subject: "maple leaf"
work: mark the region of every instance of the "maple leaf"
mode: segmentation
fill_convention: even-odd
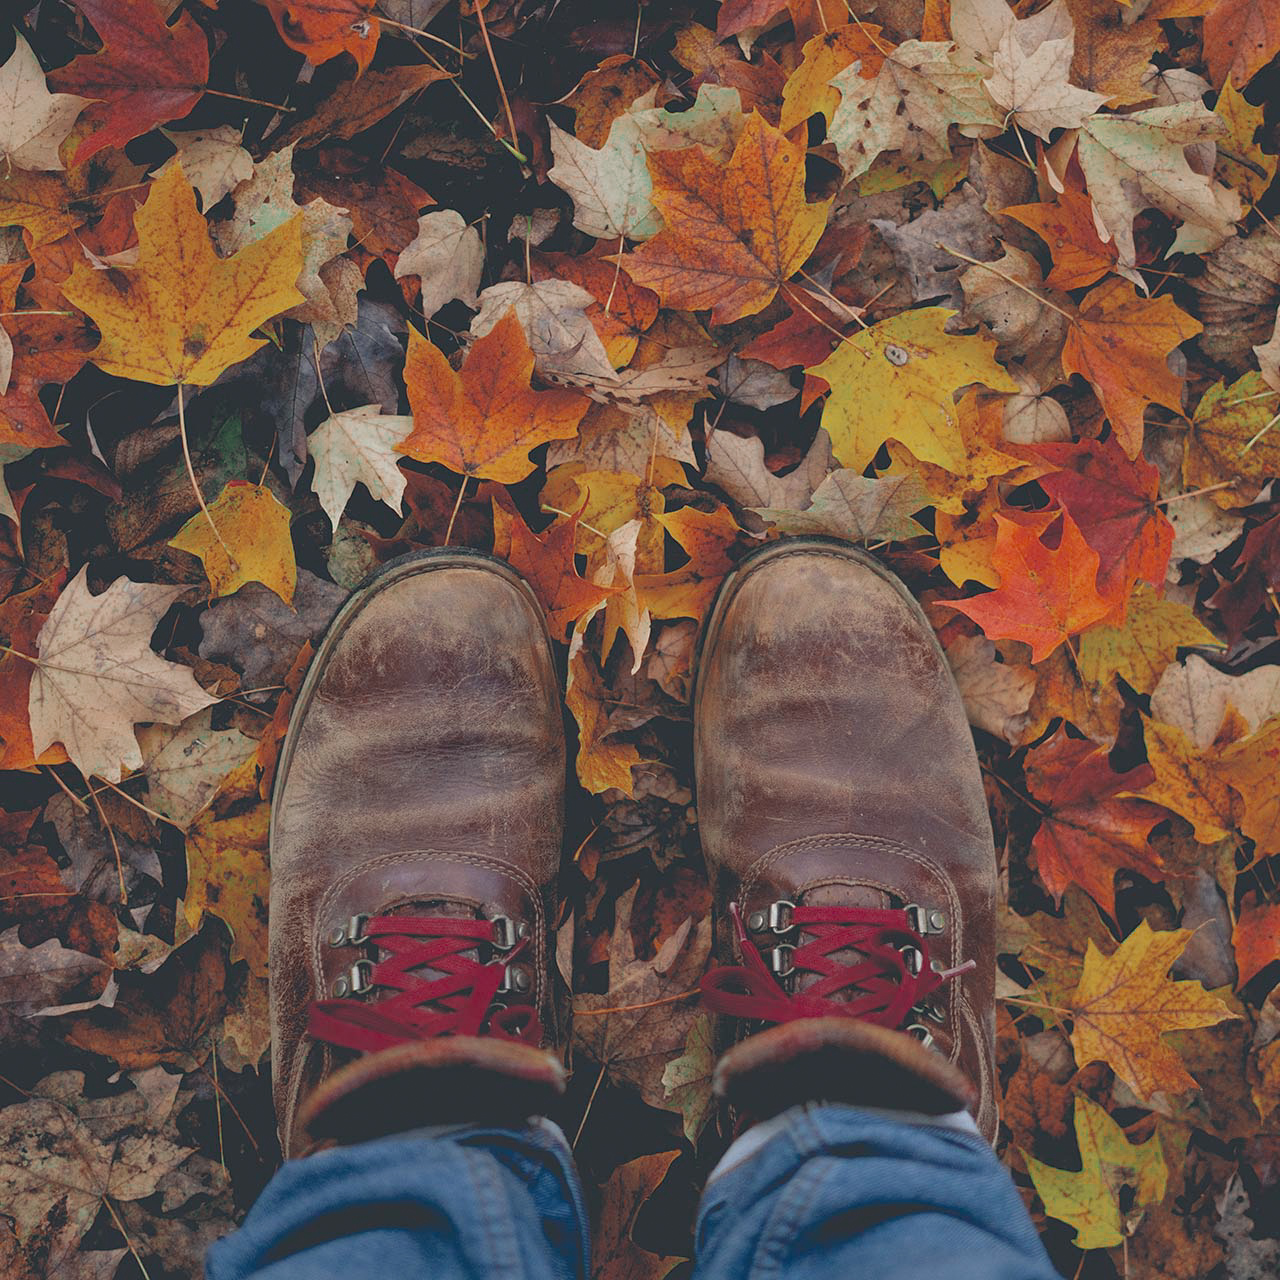
[[[146,1108],[135,1095],[103,1099],[85,1098],[83,1072],[61,1072],[45,1078],[24,1100],[0,1110],[0,1168],[6,1188],[5,1214],[12,1218],[20,1242],[26,1240],[56,1203],[72,1224],[77,1238],[87,1231],[104,1205],[119,1204],[153,1194],[164,1179],[193,1154],[193,1148],[181,1147],[149,1129]]]
[[[579,782],[590,794],[599,794],[614,787],[628,795],[633,793],[632,767],[641,763],[641,756],[632,744],[605,741],[610,733],[606,703],[607,692],[597,670],[584,653],[582,634],[575,634],[570,646],[564,702],[578,725],[579,741],[576,759],[576,771]]]
[[[542,537],[535,536],[518,515],[509,515],[495,501],[493,509],[496,545],[507,545],[506,558],[526,579],[546,612],[549,628],[561,640],[582,615],[591,613],[611,594],[610,590],[583,579],[578,573],[575,561],[575,547],[580,514],[556,522]]]
[[[50,94],[38,61],[21,35],[16,35],[13,53],[0,69],[0,154],[8,166],[29,170],[60,170],[64,167],[58,150],[89,100],[72,94]]]
[[[1206,15],[1204,23],[1204,49],[1213,83],[1220,87],[1226,86],[1229,78],[1239,87],[1244,87],[1280,50],[1280,14],[1268,0],[1219,0]]]
[[[313,489],[335,532],[356,484],[363,483],[373,500],[384,502],[395,511],[401,508],[407,478],[399,467],[396,446],[403,442],[412,430],[413,420],[411,416],[384,414],[380,405],[372,404],[331,414],[308,438],[308,449],[315,461]]]
[[[1078,315],[1069,330],[1062,354],[1063,373],[1083,375],[1093,388],[1126,455],[1136,457],[1143,443],[1143,414],[1148,403],[1159,403],[1180,412],[1182,387],[1180,379],[1168,368],[1167,357],[1176,347],[1202,331],[1202,326],[1166,296],[1154,299],[1139,298],[1130,283],[1113,277],[1100,284],[1083,299]]]
[[[863,78],[860,62],[847,67],[829,82],[840,94],[840,104],[829,121],[828,138],[835,146],[847,179],[865,173],[882,151],[896,151],[903,161],[940,160],[950,156],[948,130],[954,124],[968,137],[994,136],[1003,130],[1000,119],[982,85],[985,68],[949,43],[908,40],[886,55],[874,78]]]
[[[1159,472],[1142,458],[1128,458],[1112,435],[1106,442],[1087,440],[1074,444],[1049,444],[1036,447],[1036,453],[1061,469],[1039,478],[1040,487],[1072,516],[1090,546],[1099,554],[1098,592],[1116,602],[1121,614],[1137,580],[1159,587],[1164,583],[1173,540],[1173,528],[1156,503],[1159,496]]]
[[[188,832],[186,842],[188,878],[183,908],[188,927],[195,931],[206,911],[225,921],[232,935],[231,960],[246,959],[252,972],[265,977],[267,970],[267,915],[268,881],[267,841],[270,806],[257,803],[246,812],[219,819],[213,810],[206,810]],[[224,783],[224,790],[236,788],[239,778],[254,765],[249,760]]]
[[[1184,481],[1191,487],[1214,486],[1227,481],[1231,487],[1224,491],[1232,503],[1249,499],[1267,480],[1280,473],[1280,435],[1270,428],[1275,412],[1274,396],[1259,373],[1249,372],[1229,386],[1220,381],[1208,389],[1197,406],[1192,418],[1183,465]]]
[[[178,163],[151,184],[149,198],[134,217],[140,246],[137,266],[120,272],[103,272],[81,264],[61,286],[65,298],[93,318],[104,336],[91,359],[108,373],[149,383],[209,385],[230,365],[248,358],[266,341],[248,336],[255,327],[303,299],[294,285],[303,265],[299,222],[292,219],[228,259],[218,259],[210,243],[207,225],[196,209],[194,192]]]
[[[955,394],[964,387],[978,382],[1000,391],[1017,391],[1017,385],[994,360],[994,341],[979,335],[946,334],[945,325],[956,313],[936,306],[903,312],[845,340],[828,359],[806,371],[830,383],[832,390],[823,411],[822,425],[831,438],[834,454],[846,468],[864,471],[886,439],[900,440],[918,460],[958,471],[967,454],[960,436]]]
[[[1177,813],[1192,824],[1196,840],[1203,844],[1212,844],[1226,837],[1232,825],[1232,803],[1230,791],[1213,755],[1196,749],[1181,729],[1143,717],[1144,738],[1149,762],[1155,772],[1155,780],[1142,789],[1141,795]]]
[[[535,469],[528,452],[541,443],[574,437],[589,402],[577,393],[559,390],[536,392],[530,387],[535,358],[514,310],[507,312],[486,335],[473,342],[459,373],[453,370],[439,349],[411,329],[404,375],[414,422],[413,432],[399,444],[398,451],[421,462],[440,462],[456,473],[514,484]]]
[[[37,638],[36,665],[28,695],[32,749],[37,759],[52,743],[61,741],[70,759],[86,778],[96,774],[112,783],[144,763],[133,725],[140,722],[175,724],[217,700],[198,685],[189,669],[161,658],[150,647],[151,636],[162,615],[187,588],[135,583],[121,576],[98,597],[89,594],[86,567],[71,581],[55,603]]]
[[[418,218],[418,236],[400,252],[394,270],[395,277],[416,276],[420,279],[422,311],[425,316],[431,317],[448,302],[456,299],[473,308],[478,304],[476,296],[483,270],[484,253],[479,233],[465,222],[461,214],[453,210],[434,210]]]
[[[1177,1095],[1197,1086],[1176,1053],[1161,1041],[1167,1032],[1214,1025],[1237,1015],[1196,981],[1170,981],[1166,974],[1182,952],[1192,932],[1186,929],[1154,932],[1144,920],[1107,956],[1089,940],[1079,983],[1068,1004],[1074,1021],[1071,1038],[1078,1064],[1102,1060],[1144,1101],[1157,1092]]]
[[[1037,682],[1036,674],[1028,666],[996,661],[996,647],[982,635],[956,637],[945,644],[945,653],[968,717],[971,724],[1009,742],[1019,742],[1028,722],[1030,706]]]
[[[267,488],[242,481],[229,482],[207,511],[192,516],[168,545],[196,556],[203,562],[210,585],[211,598],[233,594],[249,582],[262,582],[289,604],[296,588],[297,569],[290,532],[290,513]]]
[[[691,506],[656,518],[690,556],[685,565],[668,573],[637,575],[636,585],[642,601],[657,618],[703,617],[721,581],[732,565],[728,550],[740,532],[728,509],[720,506],[713,512],[705,513]]]
[[[1060,543],[1054,551],[1046,545],[1035,527],[1027,527],[999,514],[995,516],[997,531],[991,562],[1001,579],[998,589],[967,600],[944,602],[973,619],[990,638],[1018,639],[1030,645],[1033,664],[1044,660],[1063,642],[1110,612],[1111,604],[1099,595],[1095,586],[1099,560],[1069,515],[1063,512]]]
[[[722,430],[708,429],[706,480],[720,488],[741,506],[756,508],[770,507],[797,510],[809,504],[816,489],[831,468],[830,439],[820,429],[801,463],[785,476],[777,476],[766,468],[764,442],[758,437],[744,437]]]
[[[548,122],[555,165],[547,172],[548,179],[570,195],[574,203],[574,226],[595,238],[619,238],[646,239],[659,231],[663,222],[653,202],[653,186],[640,125],[630,113],[623,113],[613,121],[603,147],[593,148]]]
[[[873,23],[860,21],[827,29],[809,39],[803,46],[801,63],[788,79],[784,89],[780,128],[786,134],[814,114],[821,114],[828,125],[841,100],[841,92],[830,83],[841,71],[857,62],[861,74],[868,79],[879,73],[886,51],[892,49],[892,42],[883,35],[882,28]]]
[[[1241,832],[1255,843],[1254,860],[1280,851],[1280,791],[1277,787],[1277,778],[1280,774],[1280,716],[1275,716],[1254,734],[1228,746],[1221,754],[1221,772],[1227,783],[1242,796],[1244,813],[1239,825]]]
[[[1153,719],[1181,729],[1196,748],[1203,751],[1211,747],[1222,729],[1229,709],[1240,715],[1251,734],[1273,715],[1280,714],[1280,668],[1273,666],[1259,667],[1237,676],[1214,668],[1202,656],[1191,654],[1182,664],[1167,668],[1151,696],[1151,711]]]
[[[1196,252],[1214,248],[1233,235],[1242,211],[1239,196],[1189,167],[1184,150],[1196,142],[1214,140],[1226,132],[1225,123],[1197,101],[1139,111],[1126,116],[1101,114],[1085,121],[1077,138],[1077,154],[1099,223],[1110,233],[1118,252],[1117,270],[1139,283],[1133,227],[1134,216],[1145,208],[1154,207],[1183,222],[1171,252]]]
[[[1099,237],[1089,197],[1069,180],[1053,204],[1041,203],[1010,206],[1000,210],[1001,214],[1015,219],[1035,232],[1050,249],[1053,265],[1044,283],[1054,289],[1070,290],[1092,284],[1113,269],[1117,261],[1118,251],[1113,241],[1104,241]]]
[[[912,473],[870,479],[850,469],[840,469],[827,476],[814,492],[807,507],[800,511],[767,507],[754,508],[759,515],[783,532],[793,534],[813,534],[855,541],[899,541],[924,535],[926,531],[911,515],[930,505],[930,499],[919,476]]]
[[[1238,967],[1238,987],[1242,987],[1266,967],[1280,958],[1280,904],[1250,905],[1238,915],[1232,934],[1232,944]]]
[[[715,1056],[709,1017],[705,1014],[697,1017],[688,1032],[684,1053],[670,1061],[663,1071],[662,1080],[665,1099],[682,1113],[684,1134],[688,1141],[695,1145],[711,1113],[713,1099],[711,1082]]]
[[[599,1226],[592,1243],[592,1259],[595,1274],[619,1280],[663,1280],[683,1259],[677,1256],[662,1256],[648,1252],[633,1242],[632,1231],[641,1209],[661,1183],[680,1152],[670,1151],[665,1153],[645,1155],[619,1165],[602,1187]]]
[[[291,48],[303,53],[313,63],[320,64],[347,52],[355,59],[358,72],[365,71],[372,59],[378,43],[379,23],[373,12],[373,0],[265,0],[282,39]]]
[[[630,105],[658,86],[659,79],[652,67],[642,59],[623,54],[617,54],[606,58],[584,76],[563,101],[575,112],[574,132],[577,139],[593,148],[603,146],[614,120],[629,110]]]
[[[1116,913],[1114,878],[1119,869],[1132,869],[1152,881],[1163,878],[1163,861],[1149,843],[1150,830],[1165,817],[1162,809],[1144,801],[1120,797],[1120,793],[1141,785],[1150,775],[1144,767],[1118,775],[1110,767],[1106,748],[1069,736],[1060,728],[1053,738],[1029,754],[1025,766],[1028,790],[1044,807],[1040,827],[1031,844],[1041,879],[1058,902],[1069,883],[1078,884],[1114,918]]]
[[[620,260],[625,270],[638,283],[654,290],[665,305],[688,310],[712,309],[712,323],[728,323],[762,310],[809,256],[823,231],[830,201],[807,203],[804,188],[804,150],[753,112],[727,165],[720,169],[699,147],[651,154],[648,161],[654,180],[653,200],[666,225],[660,233]]]
[[[209,54],[205,34],[189,13],[183,11],[172,26],[167,25],[160,8],[151,0],[140,0],[123,7],[113,0],[77,0],[76,6],[89,21],[103,43],[98,53],[81,55],[49,76],[55,87],[93,100],[82,117],[89,130],[75,151],[73,163],[80,166],[105,147],[121,147],[159,124],[185,116],[202,96],[209,79]]]
[[[1252,201],[1260,199],[1274,179],[1280,158],[1263,150],[1262,146],[1255,142],[1255,136],[1264,126],[1264,110],[1249,103],[1229,79],[1219,94],[1213,111],[1226,122],[1228,131],[1221,143],[1217,169],[1225,177],[1227,185]]]
[[[65,583],[65,573],[59,572],[28,591],[17,594],[0,604],[0,635],[9,651],[0,653],[0,769],[26,770],[41,764],[56,764],[66,761],[66,752],[56,742],[37,756],[32,747],[28,708],[30,686],[35,669],[31,659],[36,651],[36,639]]]
[[[1075,1245],[1082,1250],[1105,1248],[1122,1243],[1125,1237],[1119,1202],[1124,1188],[1133,1188],[1131,1204],[1136,1207],[1157,1203],[1165,1197],[1169,1173],[1158,1132],[1141,1144],[1131,1144],[1118,1124],[1102,1107],[1081,1094],[1075,1098],[1074,1125],[1082,1168],[1077,1172],[1058,1169],[1027,1156],[1028,1171],[1048,1215],[1066,1223],[1076,1229]]]
[[[211,710],[207,709],[189,718],[176,728],[148,724],[139,729],[138,738],[143,754],[149,804],[183,830],[187,829],[211,801],[228,774],[256,752],[258,744],[235,728],[213,730]]]

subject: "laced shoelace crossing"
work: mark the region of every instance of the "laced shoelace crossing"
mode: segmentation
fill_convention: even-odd
[[[791,951],[791,972],[817,974],[817,979],[796,991],[786,991],[749,936],[736,903],[730,907],[744,963],[715,967],[704,976],[701,986],[706,1007],[716,1013],[774,1023],[814,1017],[853,1017],[893,1029],[904,1027],[914,1009],[946,981],[977,966],[972,959],[951,970],[936,971],[931,965],[927,940],[909,924],[906,910],[795,906],[791,916],[791,929],[812,937]],[[906,958],[913,948],[920,958],[917,972],[912,972]],[[860,958],[850,961],[839,954],[856,951]]]
[[[314,1001],[309,1009],[309,1036],[337,1047],[364,1052],[375,1051],[403,1043],[442,1036],[485,1035],[539,1045],[543,1034],[540,1019],[532,1003],[494,1008],[508,963],[528,946],[525,938],[497,959],[485,963],[468,954],[493,941],[493,923],[485,919],[405,916],[370,916],[365,927],[365,938],[383,953],[384,958],[368,963],[368,982],[374,993],[368,1003],[342,998]],[[415,971],[427,968],[440,975],[428,978]]]

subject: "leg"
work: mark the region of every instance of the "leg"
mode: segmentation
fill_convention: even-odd
[[[261,1196],[239,1231],[212,1247],[205,1266],[209,1280],[311,1280],[315,1277],[430,1277],[434,1280],[505,1277],[515,1280],[585,1280],[587,1273],[587,1216],[566,1140],[553,1125],[535,1123],[504,1131],[471,1126],[443,1131],[425,1130],[327,1150],[285,1164]]]
[[[289,1158],[240,1231],[210,1254],[214,1277],[349,1275],[399,1274],[574,1276],[583,1273],[584,1214],[567,1147],[555,1128],[537,1120],[563,1090],[568,1003],[550,957],[563,826],[564,747],[559,692],[545,622],[529,588],[506,565],[471,553],[441,550],[389,564],[343,607],[320,646],[296,701],[276,778],[271,829],[270,979],[273,1078],[282,1149]]]
[[[707,622],[695,693],[695,761],[701,829],[716,901],[718,965],[702,983],[722,1050],[713,1083],[743,1133],[706,1195],[698,1233],[702,1265],[711,1276],[849,1274],[895,1277],[925,1273],[947,1280],[1029,1280],[1053,1274],[1011,1182],[988,1146],[998,1129],[994,1051],[996,857],[972,738],[950,671],[925,617],[898,580],[868,556],[843,544],[800,537],[779,542],[744,562],[726,582]]]
[[[726,1156],[703,1196],[697,1231],[698,1276],[703,1280],[745,1280],[777,1275],[793,1280],[825,1280],[836,1277],[914,1280],[933,1275],[943,1280],[1055,1280],[1056,1276],[1013,1182],[977,1129],[957,1116],[941,1124],[837,1104],[801,1104],[750,1130]],[[760,1145],[744,1152],[742,1141]]]

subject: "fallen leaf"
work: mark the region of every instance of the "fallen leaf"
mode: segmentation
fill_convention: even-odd
[[[735,502],[744,507],[800,510],[808,505],[831,467],[830,440],[820,429],[802,461],[785,476],[779,476],[766,469],[764,443],[757,437],[743,437],[727,431],[710,429],[707,435],[707,454],[706,481],[721,489]]]
[[[998,514],[994,517],[998,529],[991,563],[1001,578],[997,590],[965,600],[945,603],[973,619],[990,638],[1018,639],[1030,645],[1033,664],[1042,661],[1070,637],[1106,615],[1111,607],[1096,591],[1098,555],[1087,545],[1074,521],[1064,512],[1060,544],[1055,551],[1047,547],[1036,528],[1029,528]]]
[[[1216,486],[1226,481],[1231,486],[1213,495],[1216,500],[1234,504],[1248,501],[1268,479],[1280,473],[1280,437],[1271,426],[1277,408],[1269,388],[1258,373],[1248,373],[1229,386],[1220,381],[1211,386],[1197,406],[1192,418],[1183,467],[1184,481],[1192,488]]]
[[[945,646],[945,652],[970,724],[1014,744],[1020,740],[1029,718],[1029,709],[1036,685],[1036,674],[1030,667],[998,661],[995,645],[983,636],[960,636]]]
[[[828,125],[841,100],[841,92],[830,83],[838,74],[854,63],[867,80],[879,73],[886,50],[893,43],[886,39],[879,25],[860,21],[824,30],[804,43],[800,64],[787,81],[784,91],[780,127],[787,134],[813,114],[821,114]]]
[[[1280,792],[1277,788],[1277,778],[1280,774],[1280,716],[1274,716],[1255,733],[1226,747],[1221,754],[1220,770],[1223,778],[1243,799],[1243,815],[1239,823],[1241,833],[1255,843],[1254,860],[1280,852]]]
[[[612,238],[646,239],[661,230],[662,219],[653,202],[653,188],[640,127],[633,117],[625,113],[614,119],[603,147],[593,148],[549,121],[551,148],[556,161],[546,176],[573,199],[575,228],[599,239]]]
[[[642,757],[632,744],[606,741],[610,733],[606,703],[607,692],[596,669],[583,651],[581,635],[574,635],[570,648],[565,695],[566,706],[577,722],[579,739],[576,760],[576,773],[580,783],[590,794],[598,794],[615,788],[630,796],[633,790],[632,767],[641,763]]]
[[[176,152],[152,176],[157,176],[176,164],[180,164],[185,175],[199,195],[203,209],[207,212],[237,186],[252,179],[254,171],[253,158],[243,146],[241,131],[227,124],[210,129],[179,132],[162,131],[166,139],[175,146]]]
[[[823,411],[822,425],[831,438],[834,455],[847,468],[864,471],[886,439],[900,440],[917,459],[951,470],[961,468],[966,452],[960,437],[956,393],[975,382],[1003,391],[1017,391],[1017,385],[994,360],[994,344],[988,337],[946,334],[945,325],[954,313],[943,308],[931,307],[905,312],[879,323],[843,342],[827,360],[807,371],[830,383],[832,390]]]
[[[28,170],[62,170],[64,166],[59,155],[59,149],[74,125],[76,118],[88,103],[88,99],[71,94],[50,94],[40,64],[21,35],[15,35],[14,52],[0,69],[0,153],[7,166]]]
[[[1152,694],[1150,707],[1153,719],[1181,729],[1194,747],[1202,751],[1209,749],[1217,739],[1229,707],[1241,716],[1252,734],[1271,717],[1280,713],[1280,666],[1262,666],[1238,675],[1219,670],[1199,655],[1191,654],[1180,664],[1166,668]]]
[[[1049,248],[1053,266],[1044,283],[1049,287],[1064,290],[1076,289],[1092,284],[1114,269],[1119,254],[1113,240],[1104,241],[1099,237],[1090,199],[1082,189],[1069,182],[1054,202],[1010,206],[1000,211],[1002,215],[1013,218],[1034,231]]]
[[[803,509],[768,507],[754,508],[759,515],[784,533],[834,537],[857,542],[906,540],[926,534],[926,530],[911,515],[930,505],[930,499],[919,476],[912,472],[869,479],[851,469],[839,469],[827,476],[814,492],[808,505]]]
[[[1172,1049],[1161,1040],[1170,1031],[1213,1025],[1236,1016],[1217,998],[1196,982],[1170,982],[1166,974],[1185,946],[1191,932],[1184,929],[1156,932],[1143,920],[1108,956],[1088,941],[1081,978],[1069,1004],[1074,1024],[1071,1038],[1078,1064],[1102,1060],[1144,1100],[1159,1092],[1178,1095],[1196,1084]]]
[[[27,946],[19,940],[19,930],[16,926],[0,936],[0,1007],[17,1016],[37,1014],[51,1006],[65,1005],[75,994],[83,995],[95,987],[100,991],[110,972],[110,966],[100,958],[67,948],[55,939],[48,939],[35,946]]]
[[[490,479],[511,485],[535,469],[528,452],[541,443],[575,436],[589,401],[574,392],[556,390],[536,392],[530,386],[535,360],[515,311],[510,311],[470,347],[460,373],[454,372],[439,349],[411,329],[405,375],[415,428],[398,446],[400,452],[421,462],[439,462],[463,476]]]
[[[213,730],[211,711],[207,709],[189,718],[176,728],[146,725],[137,732],[143,754],[148,804],[185,831],[208,805],[226,777],[256,751],[257,742],[235,729]]]
[[[1217,170],[1227,186],[1242,193],[1243,197],[1255,202],[1261,198],[1274,179],[1280,158],[1265,151],[1254,137],[1264,126],[1264,112],[1262,106],[1252,106],[1229,79],[1223,86],[1213,111],[1227,123],[1227,134],[1220,142]],[[1264,132],[1262,140],[1271,146],[1275,145]],[[1276,38],[1280,48],[1280,32]]]
[[[435,315],[444,305],[455,299],[472,308],[477,307],[477,292],[482,276],[484,253],[479,233],[455,210],[433,210],[419,217],[417,237],[400,252],[394,271],[395,277],[416,276],[420,280],[422,313],[428,317]]]
[[[218,259],[210,243],[207,226],[196,210],[194,192],[178,163],[152,183],[148,202],[135,214],[140,248],[137,266],[118,276],[80,264],[61,288],[66,299],[92,317],[104,336],[92,358],[105,372],[150,383],[209,385],[229,366],[251,356],[266,340],[249,337],[254,328],[303,299],[293,284],[303,267],[300,226],[292,219],[228,259]]]
[[[1280,958],[1280,905],[1264,904],[1249,906],[1238,915],[1231,939],[1238,967],[1238,986],[1243,987],[1262,970]]]
[[[1040,826],[1031,844],[1040,877],[1057,902],[1071,882],[1080,886],[1112,916],[1116,917],[1115,874],[1126,868],[1157,882],[1164,876],[1162,859],[1149,842],[1150,830],[1165,817],[1158,806],[1119,795],[1141,784],[1151,775],[1144,769],[1118,774],[1110,768],[1107,748],[1070,736],[1060,728],[1053,738],[1030,753],[1024,766],[1028,790],[1043,807]]]
[[[663,1072],[662,1079],[665,1099],[682,1113],[685,1138],[695,1145],[710,1116],[713,1104],[711,1080],[715,1057],[709,1017],[701,1014],[689,1029],[684,1053],[669,1062]]]
[[[248,582],[259,582],[273,590],[288,604],[294,596],[297,569],[290,529],[291,515],[266,486],[232,480],[208,507],[191,518],[168,545],[196,556],[203,564],[209,581],[211,598],[232,595]]]
[[[373,0],[265,0],[282,40],[291,48],[303,53],[312,63],[320,64],[347,52],[354,58],[359,73],[368,68],[377,46],[380,27],[373,9]]]
[[[631,1234],[640,1210],[662,1181],[680,1152],[673,1151],[643,1156],[618,1166],[601,1190],[602,1207],[599,1227],[592,1248],[594,1275],[611,1280],[662,1280],[683,1260],[677,1256],[661,1256],[647,1252],[634,1243]]]
[[[754,113],[748,120],[728,165],[721,169],[699,148],[657,152],[648,159],[654,178],[653,200],[666,225],[655,237],[621,259],[623,267],[636,282],[654,290],[666,305],[685,310],[712,309],[712,323],[725,324],[762,310],[809,256],[825,225],[829,202],[808,203],[805,197],[803,150]]]
[[[175,724],[218,700],[199,687],[189,669],[161,658],[150,647],[151,636],[162,615],[184,591],[185,587],[141,584],[119,577],[99,597],[90,595],[84,567],[59,596],[37,638],[36,668],[30,686],[29,707],[33,751],[38,758],[53,742],[62,742],[70,759],[86,778],[97,775],[112,783],[144,763],[133,725],[140,722]]]
[[[372,404],[331,414],[308,438],[308,449],[315,460],[314,491],[335,532],[356,484],[363,484],[372,498],[385,503],[397,512],[401,508],[406,480],[398,465],[399,456],[396,447],[406,439],[413,427],[412,416],[384,414],[380,405]]]
[[[1155,780],[1142,789],[1143,796],[1177,813],[1192,824],[1196,840],[1202,844],[1212,844],[1225,838],[1233,824],[1233,806],[1230,792],[1213,751],[1197,750],[1181,729],[1144,717],[1143,723],[1148,759],[1155,772]]]
[[[1229,79],[1239,87],[1246,85],[1280,50],[1280,15],[1267,0],[1219,0],[1204,17],[1204,49],[1213,82],[1216,86],[1226,86]]]
[[[55,88],[91,99],[81,121],[89,130],[74,152],[73,163],[80,166],[105,147],[121,147],[160,124],[186,116],[206,89],[209,76],[209,57],[206,36],[191,14],[182,11],[171,27],[154,0],[138,0],[125,10],[111,0],[77,0],[77,9],[87,18],[103,43],[97,53],[83,54],[50,75]]]

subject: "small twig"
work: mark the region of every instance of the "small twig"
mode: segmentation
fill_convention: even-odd
[[[831,300],[838,309],[849,311],[853,318],[864,330],[870,328],[858,313],[861,308],[855,308],[844,302],[818,280],[802,269],[798,274],[816,290]]]
[[[213,1064],[211,1077],[215,1088],[215,1111],[219,1153],[219,1162],[226,1173],[226,1164],[221,1104],[222,1092],[218,1079],[217,1047],[211,1044],[210,1049],[210,1055]]]
[[[210,95],[285,112],[296,112],[297,108],[258,99],[231,92],[206,87],[205,92]]]
[[[477,56],[467,52],[459,46],[456,46],[439,36],[421,29],[393,20],[379,12],[377,16],[379,23],[434,42],[446,48],[463,60],[470,60]]]
[[[1255,446],[1280,420],[1280,413],[1276,413],[1243,447],[1241,452],[1247,452]]]
[[[527,163],[527,159],[518,149],[518,135],[512,110],[504,83],[490,39],[481,2],[473,7],[488,57],[492,66],[511,137],[511,151],[523,163]]]
[[[111,1201],[110,1197],[104,1193],[102,1197],[102,1202],[108,1210],[123,1238],[141,1273],[144,1280],[152,1280],[122,1220]]]
[[[1158,507],[1167,506],[1173,503],[1192,498],[1233,486],[1237,482],[1229,480],[1220,482],[1158,500],[1153,504]]]
[[[606,540],[610,536],[589,524],[579,519],[578,527]],[[540,510],[569,518],[573,517],[575,513],[570,512],[548,505],[544,504],[540,506]]]
[[[84,800],[77,796],[61,778],[51,766],[43,766],[49,774],[63,791],[81,811],[87,814],[89,810],[89,806]]]
[[[77,313],[67,310],[27,309],[24,310],[0,311],[0,318],[7,318],[34,315],[57,316],[70,316]]]
[[[575,1017],[599,1016],[643,1010],[676,1002],[700,995],[700,988],[695,988],[685,992],[652,1001],[628,1005],[599,1009],[577,1009],[573,1012]]]
[[[606,1064],[602,1064],[596,1081],[593,1087],[571,1146],[575,1149],[585,1127],[586,1122],[591,1110],[596,1096],[604,1077],[606,1070]]]
[[[470,477],[464,475],[446,530],[443,545],[448,546],[457,516],[458,516],[468,482]]]
[[[149,807],[126,792],[120,787],[99,775],[99,780],[113,792],[151,817],[174,827],[179,830],[183,829],[180,825],[165,815]],[[91,786],[88,795],[92,798],[99,794],[98,790]]]
[[[93,801],[99,818],[107,833],[115,855],[117,866],[121,897],[121,903],[127,905],[127,891],[124,878],[122,859],[118,844],[112,827],[95,793],[90,791],[90,797]]]

